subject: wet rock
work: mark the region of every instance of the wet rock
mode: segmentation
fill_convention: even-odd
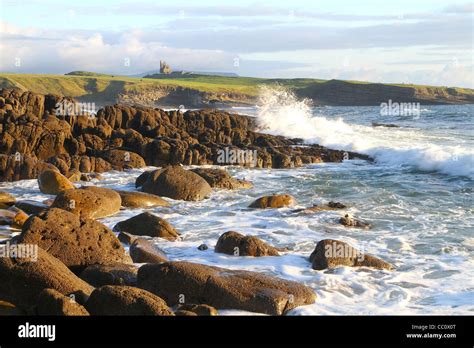
[[[212,190],[208,183],[200,176],[190,171],[185,170],[179,166],[169,166],[164,169],[155,171],[149,174],[145,183],[142,185],[142,191],[160,196],[167,197],[177,200],[194,201],[202,200],[210,196]]]
[[[301,305],[310,304],[315,301],[316,295],[312,289],[296,282],[285,280],[255,272],[227,269],[186,262],[168,262],[160,264],[145,264],[138,270],[138,286],[151,292],[161,297],[170,305],[176,305],[184,297],[185,303],[194,304],[206,304],[216,308],[237,309],[273,315],[282,315],[287,311]]]
[[[100,287],[106,285],[120,285],[135,286],[137,281],[137,275],[138,269],[133,264],[119,263],[105,265],[97,264],[89,266],[81,272],[80,277],[82,279],[95,287]]]
[[[366,229],[370,229],[372,227],[369,223],[356,219],[349,214],[347,214],[339,219],[339,223],[347,227],[354,227]]]
[[[79,271],[92,264],[109,264],[117,262],[130,262],[130,259],[117,238],[111,230],[100,222],[90,219],[81,219],[76,215],[60,209],[52,208],[48,210],[32,216],[24,225],[19,240],[20,243],[36,244],[47,251],[52,255],[60,260],[67,266],[74,271]]]
[[[329,239],[325,239],[317,243],[316,248],[310,256],[310,261],[312,264],[312,268],[316,270],[321,270],[340,266],[357,267],[370,267],[378,269],[383,269],[392,270],[393,266],[386,262],[376,257],[362,253],[362,252],[346,243],[341,241]]]
[[[39,315],[62,316],[88,316],[89,314],[85,308],[74,300],[74,297],[66,296],[57,291],[53,289],[45,289],[38,295],[38,304],[36,307],[36,314]]]
[[[156,316],[170,316],[174,315],[167,305],[165,301],[159,297],[145,290],[127,286],[115,286],[107,285],[93,291],[85,306],[88,311],[93,315],[111,315]]]
[[[269,208],[280,208],[290,206],[295,204],[296,200],[291,196],[287,194],[274,194],[276,195],[262,197],[253,202],[249,207],[252,208],[258,208],[262,209]]]
[[[209,248],[206,244],[202,244],[198,246],[198,250],[203,251],[208,250]]]
[[[103,180],[103,178],[101,174],[99,173],[85,173],[81,174],[81,181],[86,181],[86,182],[94,180],[101,181],[99,180]]]
[[[12,303],[0,300],[0,316],[15,316],[26,315],[25,311],[21,309],[13,304]]]
[[[190,170],[203,178],[204,178],[209,185],[213,188],[229,189],[229,190],[245,188],[246,189],[251,188],[253,185],[249,182],[244,180],[240,180],[232,177],[227,171],[221,169],[205,168],[198,168]]]
[[[37,303],[37,298],[43,289],[50,288],[54,289],[62,294],[66,295],[76,291],[81,291],[86,294],[90,294],[94,288],[75,275],[59,260],[42,249],[38,247],[36,256],[32,250],[32,257],[15,258],[7,257],[0,257],[0,298],[13,303],[24,308],[28,308]],[[4,255],[8,246],[0,246],[0,250]],[[19,245],[15,248],[25,249],[30,246]]]
[[[164,251],[159,248],[151,241],[141,238],[136,238],[130,246],[129,252],[132,259],[134,263],[160,263],[168,261],[167,257]]]
[[[330,211],[334,210],[345,209],[346,207],[347,206],[339,202],[335,202],[331,201],[326,205],[314,205],[311,207],[303,209],[299,209],[292,211],[296,213],[310,214],[325,211]]]
[[[165,220],[151,213],[146,212],[125,220],[118,223],[114,226],[114,231],[121,232],[126,232],[135,235],[143,236],[160,237],[171,241],[175,240],[179,237],[179,233]]]
[[[119,211],[121,206],[121,199],[119,194],[113,190],[109,189],[92,186],[85,187],[64,191],[57,195],[51,207],[59,208],[73,213],[83,218],[87,218],[96,219],[113,215]]]
[[[114,170],[120,170],[137,168],[141,168],[146,166],[144,159],[138,154],[131,151],[115,149],[109,150],[102,153],[101,157],[111,164]]]
[[[151,173],[156,171],[146,171],[137,177],[137,178],[135,182],[135,188],[142,187],[147,180]]]
[[[75,169],[73,169],[68,172],[67,179],[71,182],[76,182],[81,181],[82,174],[79,170]]]
[[[70,189],[75,189],[74,185],[64,176],[60,172],[53,170],[46,170],[41,172],[38,178],[38,182],[39,188],[41,192],[47,194],[56,195],[63,191]]]
[[[16,207],[28,214],[36,214],[48,209],[49,209],[49,205],[42,203],[30,200],[23,200],[15,203],[15,207]]]
[[[198,314],[194,312],[185,310],[178,310],[174,313],[176,317],[177,316],[198,316]]]
[[[0,191],[0,209],[5,209],[9,207],[14,205],[16,201],[15,197],[11,194],[6,192]]]
[[[28,219],[28,215],[21,210],[15,207],[11,207],[8,209],[0,209],[0,225],[8,225],[12,227],[13,228],[19,229],[23,226],[24,222]]]
[[[121,242],[127,245],[131,245],[133,242],[133,241],[137,239],[138,237],[125,232],[121,232],[118,234],[118,238],[120,241]]]
[[[208,305],[198,304],[183,304],[185,305],[180,305],[177,310],[179,311],[183,311],[195,313],[196,315],[203,316],[217,316],[218,314],[217,310],[213,307]]]
[[[121,198],[123,207],[132,208],[147,208],[159,206],[169,206],[170,204],[166,201],[158,196],[142,192],[117,191]]]
[[[278,250],[269,245],[258,238],[253,236],[245,236],[237,232],[229,231],[220,236],[215,247],[215,252],[238,256],[279,256]]]

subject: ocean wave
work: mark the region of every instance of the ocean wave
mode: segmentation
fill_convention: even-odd
[[[257,121],[261,130],[267,133],[292,137],[303,138],[306,143],[317,143],[328,147],[367,154],[375,158],[377,162],[389,165],[399,166],[408,165],[424,171],[434,171],[448,175],[474,177],[474,151],[465,144],[457,146],[444,144],[433,136],[429,136],[428,130],[398,128],[394,129],[382,129],[346,123],[342,118],[329,118],[313,113],[310,101],[305,99],[300,100],[291,92],[281,87],[262,87],[257,114]]]

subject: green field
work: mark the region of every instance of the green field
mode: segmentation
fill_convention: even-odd
[[[73,97],[93,98],[98,101],[107,101],[114,100],[117,94],[131,92],[145,92],[150,90],[165,89],[187,88],[210,94],[229,93],[251,98],[258,95],[259,86],[277,84],[295,91],[317,89],[330,84],[335,80],[308,79],[304,78],[288,79],[269,79],[245,77],[233,77],[187,74],[181,75],[153,75],[154,78],[142,78],[101,74],[82,71],[78,71],[63,75],[37,74],[22,74],[0,73],[0,87],[15,87],[43,94],[54,94]],[[454,88],[400,84],[384,84],[388,86],[395,86],[405,88],[415,88],[420,94],[432,93],[441,94],[448,93],[452,95],[458,93],[474,97],[474,90],[465,88]],[[370,84],[369,82],[353,81],[345,81],[346,84],[363,86]]]

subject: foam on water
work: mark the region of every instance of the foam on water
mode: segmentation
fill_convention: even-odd
[[[237,168],[227,168],[234,176],[254,182],[253,189],[236,191],[214,190],[210,199],[198,202],[185,202],[169,200],[171,207],[159,207],[148,210],[166,219],[181,232],[181,240],[173,242],[160,239],[154,240],[167,254],[170,260],[183,260],[234,269],[257,271],[300,282],[313,288],[319,298],[315,304],[291,310],[291,315],[352,314],[473,314],[474,269],[472,233],[473,219],[468,207],[462,206],[463,183],[454,190],[443,185],[442,179],[423,183],[419,197],[414,198],[409,186],[413,179],[402,178],[402,172],[377,176],[384,169],[376,165],[364,165],[362,161],[348,161],[342,164],[321,164],[290,170],[261,170]],[[312,270],[308,258],[316,243],[323,238],[333,238],[345,241],[367,253],[376,255],[394,264],[398,269],[392,272],[360,268],[341,267],[334,270],[318,271]],[[343,212],[329,211],[311,215],[295,214],[291,208],[274,210],[256,210],[246,208],[255,198],[275,192],[291,192],[298,200],[297,208],[336,199],[350,205],[347,211],[374,224],[374,228],[369,231],[344,228],[336,223]],[[219,236],[230,229],[256,236],[276,246],[290,250],[279,257],[236,257],[213,252],[213,248]],[[14,194],[21,199],[43,200],[52,197],[40,193],[35,179],[12,183],[0,183],[0,189]],[[105,180],[89,183],[104,187],[134,190],[134,180],[143,170],[104,173]],[[112,228],[117,222],[141,213],[143,209],[127,209],[100,221]],[[225,310],[220,314],[250,314],[241,311]],[[210,248],[202,252],[196,247],[205,242]],[[449,215],[455,226],[444,217]]]
[[[315,115],[308,100],[298,100],[294,94],[283,88],[267,87],[262,87],[257,115],[257,119],[262,130],[271,134],[302,138],[308,143],[315,143],[334,148],[368,154],[384,164],[396,166],[409,165],[424,171],[436,171],[449,175],[474,177],[474,149],[469,144],[449,145],[440,143],[436,137],[425,134],[416,129],[372,127],[364,125],[348,124],[342,118],[330,119],[319,115]]]

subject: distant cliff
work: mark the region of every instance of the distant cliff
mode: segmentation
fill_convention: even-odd
[[[184,74],[152,75],[151,78],[140,78],[98,74],[80,71],[62,75],[0,74],[0,87],[15,87],[37,93],[73,97],[81,101],[95,102],[99,105],[119,103],[130,105],[139,105],[151,107],[178,107],[183,104],[186,108],[218,107],[225,105],[256,105],[258,97],[260,85],[280,85],[292,91],[299,97],[312,99],[315,105],[327,105],[362,106],[379,105],[390,100],[397,102],[418,102],[423,105],[436,104],[474,104],[474,89],[463,88],[397,84],[368,83],[352,81],[304,79],[265,79],[257,78]]]

